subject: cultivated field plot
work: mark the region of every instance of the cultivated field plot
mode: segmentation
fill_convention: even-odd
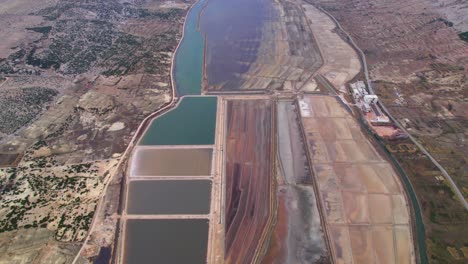
[[[176,148],[164,149],[138,146],[136,150],[132,166],[131,176],[135,177],[142,176],[209,176],[211,173],[213,148]]]
[[[129,187],[128,208],[127,210],[128,214],[208,214],[210,210],[211,185],[211,181],[207,180],[151,180],[149,181],[131,181]]]
[[[233,100],[227,102],[227,120],[228,124],[226,148],[226,196],[225,211],[226,231],[225,257],[226,263],[250,263],[253,259],[255,252],[262,243],[263,234],[268,223],[271,210],[271,183],[273,159],[272,142],[272,105],[270,101],[264,100]]]
[[[408,213],[409,211],[403,189],[396,174],[388,163],[382,159],[375,149],[365,137],[356,121],[345,110],[334,97],[322,96],[310,96],[302,100],[301,112],[307,114],[302,118],[318,184],[332,246],[332,252],[337,263],[415,263]]]

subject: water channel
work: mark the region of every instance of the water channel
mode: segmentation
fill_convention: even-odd
[[[192,8],[187,16],[184,29],[184,36],[175,54],[174,69],[173,75],[178,96],[193,95],[199,95],[201,91],[203,66],[204,42],[203,36],[199,29],[199,17],[203,8],[208,1],[209,0],[199,0]]]

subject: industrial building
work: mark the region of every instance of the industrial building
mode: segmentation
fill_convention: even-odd
[[[366,87],[365,83],[362,81],[358,81],[350,84],[351,90],[352,95],[357,106],[361,109],[368,119],[372,125],[381,126],[392,125],[388,117],[383,113],[378,105],[378,96],[373,94],[369,94]]]

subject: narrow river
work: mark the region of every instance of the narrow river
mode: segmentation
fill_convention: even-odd
[[[202,34],[199,30],[199,17],[203,8],[208,0],[199,0],[192,8],[187,16],[184,31],[184,36],[179,46],[175,55],[173,76],[174,78],[176,88],[177,96],[181,97],[187,95],[201,95],[202,76],[203,68],[204,39]]]

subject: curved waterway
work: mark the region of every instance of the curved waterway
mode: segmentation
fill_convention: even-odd
[[[201,145],[214,143],[214,136],[216,113],[217,97],[201,97],[197,96],[193,97],[189,95],[201,95],[203,65],[204,39],[199,29],[199,18],[203,8],[208,0],[199,0],[191,9],[187,16],[184,29],[184,35],[176,52],[174,61],[173,74],[176,92],[179,97],[183,97],[181,101],[174,109],[163,115],[154,119],[140,141],[140,145]]]
[[[176,90],[178,96],[191,95],[197,95],[201,94],[201,90],[203,66],[204,40],[203,36],[199,29],[199,17],[203,8],[208,0],[199,0],[192,8],[187,16],[184,29],[184,35],[175,55],[173,76]]]

